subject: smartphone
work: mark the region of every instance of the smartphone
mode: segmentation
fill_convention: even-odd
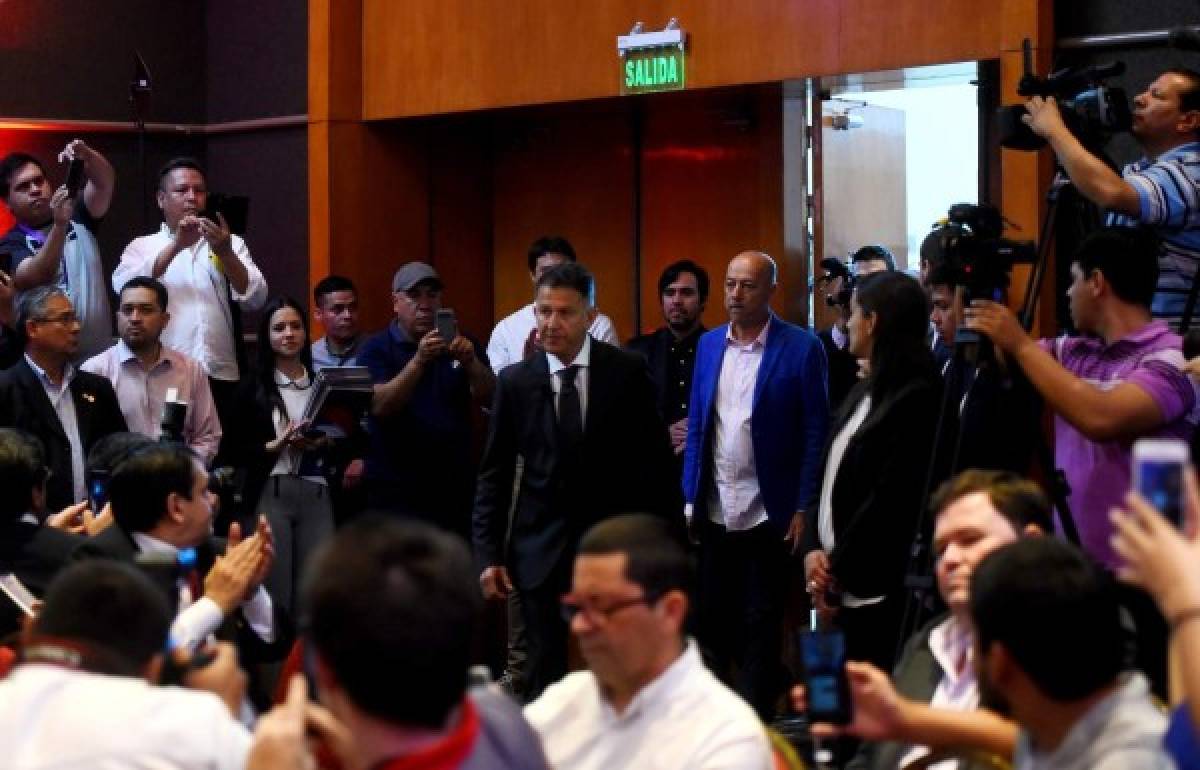
[[[0,575],[0,591],[9,597],[14,604],[25,614],[29,616],[35,616],[34,606],[36,599],[28,589],[14,573]]]
[[[79,159],[71,159],[68,165],[66,185],[69,197],[74,198],[78,196],[86,181],[84,174],[84,168],[83,161]]]
[[[835,724],[849,724],[854,714],[846,673],[846,648],[844,635],[840,630],[825,631],[801,631],[798,636],[807,694],[807,711],[809,722],[825,722]]]
[[[455,312],[451,309],[444,308],[438,310],[436,316],[436,329],[439,335],[445,343],[449,343],[458,336],[458,330]]]
[[[107,493],[107,487],[109,480],[109,472],[100,470],[93,470],[88,476],[88,496],[90,503],[91,510],[98,516],[108,500]]]
[[[1140,439],[1134,443],[1132,464],[1133,486],[1136,491],[1177,527],[1182,526],[1184,505],[1184,473],[1190,458],[1189,446],[1186,442],[1176,439]]]

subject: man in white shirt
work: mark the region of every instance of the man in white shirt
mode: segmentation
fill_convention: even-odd
[[[607,770],[611,768],[645,768],[702,770],[709,767],[765,770],[773,765],[765,731],[752,709],[703,666],[696,643],[683,637],[683,627],[688,608],[689,561],[681,544],[670,534],[664,520],[644,515],[627,515],[609,519],[593,527],[582,539],[575,562],[572,589],[562,603],[589,669],[570,674],[526,708],[525,716],[539,733],[551,766],[576,770]]]
[[[220,646],[213,662],[184,676],[189,689],[156,685],[162,671],[170,610],[164,597],[144,575],[129,565],[101,561],[71,566],[53,581],[38,616],[24,635],[21,661],[0,684],[0,755],[8,770],[70,770],[86,768],[130,769],[156,767],[237,770],[243,767],[251,738],[232,712],[240,702],[246,681],[229,646]]]
[[[137,274],[159,279],[170,292],[169,312],[174,321],[163,333],[162,343],[199,361],[208,375],[219,413],[224,419],[235,396],[241,372],[240,310],[253,311],[262,307],[267,297],[267,283],[240,236],[233,235],[223,215],[217,212],[215,222],[206,211],[208,192],[204,171],[197,161],[189,158],[177,158],[167,163],[160,172],[157,201],[165,219],[158,232],[134,239],[125,250],[112,276],[113,290],[119,294],[127,281]]]
[[[176,560],[183,549],[195,549],[196,583],[179,590],[181,610],[171,627],[171,640],[178,646],[196,649],[213,633],[236,637],[245,660],[280,658],[283,653],[275,607],[262,584],[273,563],[273,543],[264,517],[254,535],[242,539],[238,525],[231,525],[228,541],[223,543],[212,538],[213,497],[206,468],[196,455],[183,446],[158,443],[138,450],[119,463],[110,480],[108,492],[116,525],[82,543],[75,551],[76,559],[105,558],[133,562],[139,554],[159,554]]]
[[[908,734],[893,716],[927,708],[973,711],[981,705],[973,664],[974,632],[970,617],[968,586],[974,569],[989,553],[1022,537],[1037,536],[1052,531],[1050,503],[1037,485],[1010,473],[970,469],[943,483],[933,495],[930,507],[935,513],[934,536],[935,571],[939,592],[950,611],[932,620],[910,638],[889,682],[887,675],[868,663],[851,663],[851,689],[856,717],[848,732],[868,740],[847,767],[876,770],[896,770],[930,753],[917,736]],[[938,770],[954,770],[954,763],[933,765]],[[793,695],[803,707],[801,687]]]
[[[167,289],[158,280],[144,276],[134,276],[123,288],[119,295],[117,322],[120,339],[116,345],[84,362],[81,369],[104,377],[111,382],[127,424],[131,431],[156,439],[161,436],[165,401],[184,403],[186,410],[181,432],[184,441],[208,466],[216,455],[222,433],[207,378],[196,360],[162,345],[160,338],[171,317],[166,311],[169,300]]]
[[[487,347],[487,357],[495,373],[540,351],[542,347],[537,335],[537,322],[533,301],[496,323]],[[562,236],[545,236],[535,240],[528,251],[527,260],[532,283],[536,286],[538,279],[551,268],[568,261],[577,262],[576,254],[571,244]],[[620,344],[612,321],[604,314],[597,312],[588,329],[589,334],[595,339],[614,345]]]

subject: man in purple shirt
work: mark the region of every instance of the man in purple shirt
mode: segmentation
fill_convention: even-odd
[[[1180,337],[1169,330],[1165,321],[1152,321],[1150,308],[1158,278],[1157,241],[1148,232],[1112,227],[1096,232],[1084,241],[1071,265],[1072,282],[1067,292],[1073,324],[1083,336],[1034,341],[1022,329],[1009,309],[999,304],[978,300],[966,312],[968,327],[986,334],[1005,355],[1015,359],[1055,415],[1055,457],[1071,488],[1070,505],[1085,551],[1112,569],[1119,564],[1110,544],[1109,511],[1120,503],[1130,487],[1131,446],[1138,437],[1190,438],[1196,426],[1196,390],[1184,371]]]
[[[210,464],[217,451],[222,432],[206,374],[197,361],[160,343],[160,336],[170,317],[167,312],[168,292],[159,280],[137,275],[126,283],[120,292],[117,319],[120,340],[107,350],[87,360],[81,369],[104,377],[112,383],[122,412],[131,431],[159,438],[165,401],[183,402],[187,407],[182,433],[184,441],[206,464]]]

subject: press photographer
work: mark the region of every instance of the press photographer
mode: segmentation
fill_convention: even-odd
[[[1200,254],[1200,189],[1200,144],[1196,133],[1200,130],[1200,72],[1179,68],[1165,71],[1133,100],[1132,132],[1146,155],[1117,173],[1069,127],[1054,96],[1033,95],[1025,105],[1028,114],[1021,118],[1037,136],[1044,138],[1053,149],[1065,173],[1081,195],[1110,213],[1108,224],[1128,226],[1140,224],[1154,227],[1161,240],[1158,281],[1152,307],[1154,317],[1177,319],[1184,314]]]

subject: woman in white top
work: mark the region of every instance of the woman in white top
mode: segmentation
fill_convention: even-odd
[[[275,561],[266,583],[273,600],[295,617],[300,571],[311,551],[335,529],[328,484],[323,474],[324,452],[329,442],[302,417],[312,391],[314,378],[306,313],[296,300],[286,297],[270,299],[260,316],[256,370],[243,380],[234,424],[226,429],[228,455],[248,471],[242,499],[255,508],[244,512],[242,519],[265,513],[274,533]]]

